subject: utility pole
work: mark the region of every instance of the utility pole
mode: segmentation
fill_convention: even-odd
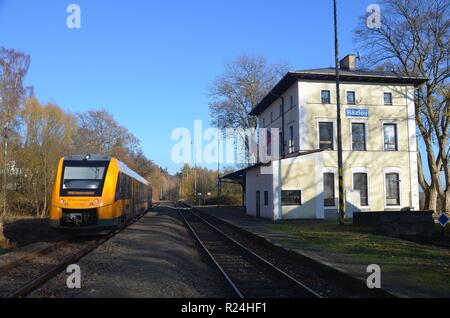
[[[342,148],[341,113],[340,90],[340,76],[339,53],[338,30],[337,7],[337,0],[333,0],[334,2],[334,22],[335,44],[335,55],[336,77],[336,91],[337,113],[337,132],[338,154],[338,167],[339,189],[339,222],[342,226],[344,223],[345,215],[344,208],[345,210],[344,193],[344,185],[343,162]]]

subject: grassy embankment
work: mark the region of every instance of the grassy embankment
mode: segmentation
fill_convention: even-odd
[[[406,291],[419,287],[421,293],[433,295],[440,297],[450,297],[450,250],[415,243],[399,239],[368,233],[366,229],[354,226],[341,226],[334,222],[324,222],[326,223],[294,224],[275,224],[269,226],[273,229],[287,233],[301,240],[325,254],[329,252],[335,253],[351,262],[366,264],[376,264],[380,265],[392,284],[402,284]],[[446,229],[450,238],[450,226]]]

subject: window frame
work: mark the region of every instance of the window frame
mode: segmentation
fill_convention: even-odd
[[[302,196],[303,194],[303,190],[281,190],[281,206],[284,207],[298,207],[303,205],[303,200]],[[287,192],[298,192],[299,196],[299,200],[300,200],[299,204],[295,203],[285,203],[283,199],[284,199],[284,194]]]
[[[350,120],[350,142],[352,151],[356,151],[363,152],[368,151],[368,121],[366,120],[357,120],[354,119]],[[353,125],[362,125],[360,124],[364,125],[364,150],[354,149],[353,138]]]
[[[398,124],[397,122],[389,121],[382,121],[382,148],[384,152],[398,152],[399,150],[399,141],[398,128]],[[395,150],[392,150],[386,149],[386,134],[385,127],[387,126],[394,126],[395,128]]]
[[[393,106],[393,96],[392,92],[383,92],[383,105],[386,106]],[[390,103],[386,103],[386,98],[385,100],[386,94],[389,94],[390,96]]]
[[[369,170],[366,168],[355,168],[351,170],[352,174],[352,190],[356,191],[355,186],[355,175],[358,174],[364,174],[366,175],[367,189],[367,205],[362,205],[361,201],[358,206],[362,209],[370,209],[371,204],[371,200],[370,189],[371,191],[370,184],[370,177]]]
[[[384,176],[383,174],[384,182],[384,193],[385,209],[401,209],[403,200],[402,195],[402,178],[401,169],[397,168],[390,168],[384,170]],[[398,187],[398,196],[399,204],[397,205],[392,205],[388,204],[387,199],[388,201],[387,194],[388,196],[387,179],[387,175],[389,175],[390,174],[394,174],[398,175],[398,183],[397,181]]]
[[[263,193],[263,205],[264,207],[268,207],[269,206],[270,196],[269,192],[268,190],[264,190]],[[266,196],[267,193],[267,198]]]
[[[346,104],[349,105],[353,105],[351,106],[357,105],[357,95],[355,90],[349,90],[347,91],[346,92]],[[353,93],[354,97],[354,103],[349,103],[348,95],[349,93]]]
[[[289,135],[288,136],[288,153],[291,154],[295,152],[295,137],[294,135],[295,131],[294,126],[292,123],[288,128]]]
[[[337,139],[336,132],[336,128],[337,130],[336,124],[336,120],[332,119],[318,119],[317,122],[317,149],[323,149],[319,146],[321,146],[320,133],[320,124],[323,123],[332,124],[332,148],[324,149],[322,150],[327,151],[335,151],[336,147],[336,137]]]
[[[323,174],[323,183],[324,187],[323,191],[324,195],[324,202],[323,202],[325,210],[326,209],[333,209],[337,208],[336,195],[337,194],[336,187],[336,172],[334,171],[324,171]],[[327,205],[325,195],[325,175],[332,175],[333,177],[333,205]]]
[[[322,91],[321,89],[320,96],[320,100],[322,105],[330,105],[331,103],[331,90],[329,89],[323,89]],[[328,92],[328,98],[329,98],[328,102],[324,102],[323,95],[321,95],[325,92]]]

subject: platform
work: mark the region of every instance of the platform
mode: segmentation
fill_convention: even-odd
[[[343,255],[303,240],[287,233],[274,228],[274,225],[294,225],[299,223],[316,224],[324,221],[295,221],[275,222],[246,215],[245,210],[240,208],[208,208],[202,207],[200,210],[211,214],[240,228],[265,239],[275,245],[289,251],[294,252],[361,280],[364,284],[368,278],[367,267],[372,264],[379,264],[382,269],[382,289],[398,297],[443,297],[448,296],[450,281],[446,275],[442,276],[443,281],[438,284],[428,284],[426,280],[419,282],[409,275],[410,264],[399,261],[393,267],[389,258],[394,257],[388,253],[371,259],[363,260]],[[436,252],[438,259],[435,263],[448,262],[450,251],[440,249],[430,246],[426,246],[391,238],[383,238],[405,248],[404,253],[414,253],[414,251],[408,251],[408,246],[417,249],[428,248],[432,253]],[[435,271],[431,272],[430,268],[423,268],[424,278],[432,274],[439,275]]]

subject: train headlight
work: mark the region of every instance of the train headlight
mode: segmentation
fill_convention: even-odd
[[[61,199],[60,202],[63,206],[65,203],[64,199]]]
[[[94,202],[95,204],[99,204],[100,203],[99,199],[95,199]]]

